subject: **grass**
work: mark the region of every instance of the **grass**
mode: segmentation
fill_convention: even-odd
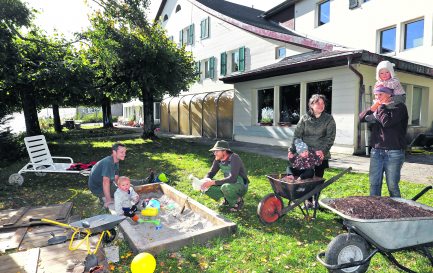
[[[319,211],[317,219],[309,222],[304,219],[299,209],[295,209],[271,225],[262,225],[256,215],[257,206],[263,196],[273,191],[264,175],[285,170],[286,161],[259,155],[239,152],[248,170],[251,183],[245,199],[245,207],[240,213],[234,214],[218,208],[218,204],[206,196],[192,189],[187,177],[191,173],[199,177],[204,176],[210,167],[212,158],[208,151],[209,147],[181,140],[163,139],[152,141],[139,139],[123,140],[128,148],[127,158],[121,165],[121,173],[135,179],[147,177],[150,168],[168,174],[170,179],[176,183],[174,187],[213,210],[215,210],[238,225],[238,231],[228,238],[217,238],[203,245],[188,246],[174,253],[164,252],[157,256],[157,272],[328,272],[315,258],[317,253],[326,249],[327,245],[335,236],[344,232],[339,217],[327,211]],[[97,200],[87,189],[87,178],[77,175],[48,175],[41,178],[31,174],[24,174],[25,181],[22,187],[18,188],[7,185],[8,175],[18,171],[26,162],[26,158],[0,170],[0,209],[15,208],[28,205],[37,206],[73,201],[75,214],[88,217],[102,212]],[[93,140],[86,137],[76,137],[70,136],[50,145],[51,154],[62,156],[71,156],[76,162],[86,162],[100,159],[109,154],[112,141]],[[322,192],[321,197],[342,197],[368,194],[368,175],[351,173],[344,176]],[[418,272],[431,272],[431,266],[426,258],[414,253],[403,253],[396,256],[403,264]],[[121,262],[111,265],[112,272],[130,272],[129,265],[134,256],[125,242],[118,242],[121,250]],[[380,272],[400,272],[380,255],[375,255],[368,270]],[[423,185],[401,182],[402,197],[411,198],[422,189]],[[433,206],[432,192],[418,200],[422,203]],[[327,179],[337,174],[340,170],[330,169],[324,174]]]

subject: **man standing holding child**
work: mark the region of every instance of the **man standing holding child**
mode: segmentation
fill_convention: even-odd
[[[359,114],[360,121],[372,123],[370,143],[371,148],[369,177],[370,183],[370,196],[381,196],[383,173],[385,173],[387,186],[391,197],[401,197],[399,185],[401,169],[405,159],[406,138],[406,134],[408,122],[408,113],[405,104],[401,102],[396,103],[393,99],[393,90],[384,86],[377,86],[374,91],[376,101],[371,107]]]

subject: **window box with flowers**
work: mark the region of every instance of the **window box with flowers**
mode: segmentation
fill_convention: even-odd
[[[260,125],[263,126],[271,126],[273,125],[274,111],[272,108],[268,107],[264,107],[263,109],[262,107],[261,114]]]

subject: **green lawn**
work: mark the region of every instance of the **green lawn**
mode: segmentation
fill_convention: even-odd
[[[174,187],[212,209],[217,211],[238,225],[237,233],[228,238],[221,238],[210,241],[204,246],[199,245],[186,247],[175,253],[164,253],[157,255],[157,272],[328,272],[315,258],[318,252],[325,250],[328,243],[337,235],[344,232],[338,217],[326,211],[319,211],[317,219],[309,222],[304,219],[299,209],[295,209],[272,225],[262,225],[256,215],[257,206],[264,195],[273,192],[264,174],[283,172],[286,166],[285,161],[254,154],[239,152],[248,170],[251,182],[249,190],[245,198],[245,208],[239,213],[231,213],[225,210],[219,210],[217,203],[193,190],[187,177],[191,173],[201,178],[209,169],[212,157],[208,151],[209,147],[181,140],[161,139],[154,141],[137,139],[123,141],[128,147],[127,159],[121,163],[121,173],[135,179],[146,177],[150,168],[167,173],[172,181],[176,183]],[[88,191],[86,178],[78,175],[49,175],[38,177],[32,174],[24,174],[25,180],[23,187],[18,188],[7,185],[8,176],[17,171],[26,163],[25,159],[0,169],[0,209],[51,204],[74,201],[74,213],[86,217],[103,212],[99,206],[96,198]],[[86,162],[100,159],[109,154],[112,141],[94,141],[86,137],[66,137],[50,145],[52,156],[71,156],[76,162]],[[341,197],[368,194],[368,177],[364,174],[347,174],[322,192],[321,198],[328,197]],[[397,256],[403,264],[418,272],[431,272],[432,268],[426,259],[415,253],[402,253]],[[125,242],[119,242],[121,249],[121,261],[111,266],[114,272],[128,272],[133,256]],[[400,272],[378,253],[372,260],[369,272]],[[410,198],[420,191],[424,186],[404,182],[400,185],[403,197]],[[424,204],[433,205],[432,193],[430,192],[418,200]],[[337,174],[340,170],[330,169],[325,174],[325,179]]]

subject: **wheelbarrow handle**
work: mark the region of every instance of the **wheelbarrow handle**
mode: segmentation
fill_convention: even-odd
[[[61,226],[66,228],[70,228],[74,229],[75,228],[68,224],[67,224],[52,220],[44,218],[29,218],[29,222],[31,222],[38,221],[55,225]]]
[[[432,189],[433,188],[431,185],[424,188],[424,189],[411,199],[414,201],[416,201],[423,195],[428,191]]]

